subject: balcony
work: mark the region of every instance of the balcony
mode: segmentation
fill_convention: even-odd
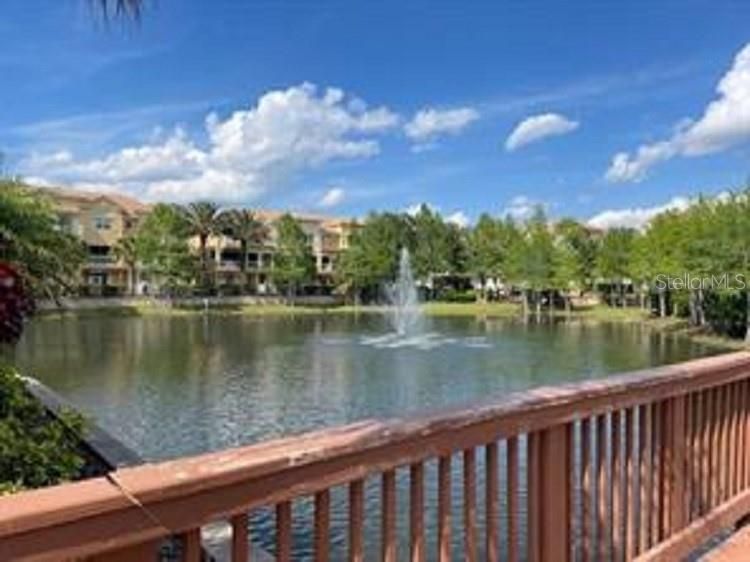
[[[682,559],[723,529],[730,528],[750,513],[750,353],[740,352],[577,384],[538,388],[461,410],[404,420],[371,420],[236,449],[114,471],[110,476],[0,498],[0,552],[3,560],[152,561],[163,538],[174,537],[183,545],[183,561],[199,562],[202,550],[201,528],[217,521],[229,521],[232,561],[247,561],[250,513],[271,507],[273,528],[265,530],[275,543],[275,558],[281,562],[296,558],[294,535],[307,528],[316,560],[330,559],[333,497],[345,499],[335,521],[346,526],[348,560],[362,561],[367,543],[376,538],[381,560],[395,562],[400,539],[414,561],[423,561],[433,545],[441,562],[450,560],[457,536],[466,560],[498,561],[501,551],[509,560],[564,561],[579,559],[658,561]],[[297,502],[311,502],[305,519],[295,521]],[[375,532],[364,524],[375,509],[381,523]],[[372,503],[366,493],[376,484],[380,500]],[[409,522],[406,537],[397,531]],[[436,521],[434,534],[425,522]]]
[[[87,261],[89,264],[100,265],[109,265],[117,263],[117,258],[112,255],[90,255],[87,257]]]

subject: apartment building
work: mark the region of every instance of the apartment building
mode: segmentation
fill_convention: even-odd
[[[136,232],[139,222],[149,213],[150,206],[132,198],[117,194],[84,192],[54,189],[49,191],[58,208],[61,226],[82,238],[88,249],[87,261],[82,271],[82,290],[91,295],[139,294],[150,290],[148,277],[137,267],[131,268],[116,256],[114,249],[120,239]],[[340,252],[347,248],[352,234],[359,224],[354,220],[300,213],[292,213],[306,233],[316,261],[317,278],[312,287],[325,292],[332,288],[335,263]],[[273,259],[276,245],[276,223],[283,213],[278,211],[258,210],[257,217],[267,225],[268,237],[261,244],[248,248],[248,284],[254,293],[271,293],[275,291],[272,280]],[[214,236],[208,239],[208,254],[213,261],[217,285],[221,288],[238,287],[245,283],[242,273],[243,258],[239,241],[226,236]],[[190,241],[191,247],[197,250],[198,242],[196,238]]]
[[[132,268],[117,257],[115,247],[119,240],[135,232],[139,223],[148,212],[150,207],[142,202],[120,194],[88,192],[58,189],[48,190],[56,206],[61,227],[78,236],[84,241],[87,249],[87,256],[81,272],[81,289],[83,293],[94,296],[126,294],[133,291],[139,282],[137,268]]]
[[[359,224],[354,220],[337,218],[301,213],[291,213],[299,222],[306,234],[316,262],[317,278],[312,287],[327,292],[333,285],[333,277],[336,260],[340,252],[347,248],[352,234]],[[277,232],[274,226],[284,213],[270,210],[257,210],[256,215],[259,220],[266,224],[268,235],[263,244],[248,247],[248,283],[252,291],[263,294],[275,291],[272,280],[273,258],[275,252]],[[215,236],[209,238],[207,246],[209,257],[214,260],[217,283],[219,287],[239,286],[242,282],[242,267],[243,259],[240,242],[226,236]],[[197,250],[198,242],[194,239],[190,244]]]

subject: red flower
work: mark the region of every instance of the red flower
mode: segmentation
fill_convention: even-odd
[[[26,317],[33,312],[33,301],[27,292],[21,276],[8,264],[0,263],[0,343],[13,343],[20,337]]]

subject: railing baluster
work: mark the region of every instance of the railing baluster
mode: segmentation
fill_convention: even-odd
[[[712,464],[711,450],[712,440],[713,404],[710,390],[701,390],[703,407],[703,416],[701,434],[701,456],[702,460],[701,481],[701,486],[702,490],[700,515],[705,515],[710,508],[712,499],[711,492]]]
[[[182,562],[200,562],[202,554],[201,535],[200,528],[187,531],[182,534],[183,550]]]
[[[684,479],[685,491],[683,505],[684,524],[688,524],[692,520],[690,516],[691,508],[693,501],[693,460],[695,457],[695,452],[693,448],[693,419],[695,416],[695,397],[692,393],[685,396],[684,443],[685,456]]]
[[[499,562],[499,540],[498,517],[499,513],[498,452],[498,446],[497,442],[491,442],[486,445],[485,450],[485,512],[486,538],[485,542],[486,558],[488,562]],[[510,495],[508,503],[510,506]]]
[[[720,430],[722,413],[721,408],[721,397],[719,388],[716,388],[711,390],[713,395],[712,420],[711,455],[711,508],[718,506],[721,502],[721,492],[720,477],[722,468],[721,464],[720,449],[721,432]]]
[[[686,397],[682,395],[670,400],[671,419],[670,428],[672,433],[670,441],[671,477],[670,475],[672,497],[670,519],[670,526],[667,532],[670,536],[686,527],[686,520],[685,511],[687,495],[687,490],[685,474],[686,460]]]
[[[276,558],[277,562],[291,562],[292,540],[292,506],[290,501],[286,501],[276,505]]]
[[[463,457],[463,504],[464,526],[464,557],[467,562],[477,562],[477,550],[476,529],[477,525],[476,514],[476,459],[475,450],[473,448],[464,450]]]
[[[616,562],[622,559],[623,549],[622,533],[623,525],[622,479],[623,475],[622,443],[621,439],[622,419],[622,411],[614,411],[611,416],[611,429],[612,467],[610,488],[612,524],[611,529],[612,553],[612,560]]]
[[[693,393],[693,417],[692,421],[691,456],[691,503],[689,509],[689,517],[691,522],[699,517],[700,509],[700,505],[702,501],[702,426],[703,422],[702,395],[700,391]]]
[[[527,435],[527,539],[528,561],[533,562],[541,562],[541,557],[541,472],[540,468],[541,462],[541,434],[534,432]]]
[[[451,558],[451,457],[448,455],[439,458],[438,465],[438,562],[450,562]]]
[[[410,556],[411,562],[424,562],[425,558],[424,512],[424,467],[423,463],[416,463],[410,466]]]
[[[735,383],[728,385],[727,392],[727,423],[728,427],[727,432],[727,448],[728,452],[727,457],[728,464],[727,471],[727,489],[726,498],[729,499],[735,496],[736,490],[736,454],[737,450],[736,445],[736,426],[737,398],[736,387]]]
[[[719,455],[718,459],[719,463],[719,499],[718,504],[723,503],[728,497],[728,470],[729,466],[728,443],[728,386],[721,386],[719,389],[719,405],[718,409],[719,415]]]
[[[606,415],[602,414],[596,418],[597,442],[597,501],[598,506],[597,513],[597,535],[599,560],[607,560],[609,557],[609,538],[611,526],[609,514],[609,489],[607,475],[609,463],[609,459],[607,447],[607,422]]]
[[[349,488],[349,530],[348,535],[349,556],[348,558],[349,562],[362,562],[364,558],[363,549],[363,533],[364,511],[364,483],[361,479],[350,483]]]
[[[519,562],[520,554],[519,541],[520,537],[519,528],[519,462],[518,437],[513,436],[507,440],[507,461],[506,465],[507,477],[507,498],[508,522],[507,526],[508,538],[508,556],[509,562]]]
[[[734,430],[735,431],[734,438],[735,455],[734,464],[735,475],[734,488],[734,495],[738,495],[742,490],[742,417],[741,413],[742,409],[742,390],[743,388],[742,381],[738,381],[735,385]]]
[[[639,491],[637,486],[638,480],[638,471],[635,466],[634,451],[634,433],[635,418],[633,409],[626,410],[625,425],[625,466],[626,470],[625,487],[625,496],[623,517],[625,521],[625,560],[631,560],[635,556],[637,538],[636,529],[637,513],[636,508],[638,495]]]
[[[539,471],[541,478],[538,489],[540,511],[536,518],[541,522],[538,535],[541,558],[541,562],[567,562],[570,558],[571,514],[571,493],[572,453],[572,424],[554,426],[540,433],[541,449]]]
[[[396,479],[394,470],[388,470],[383,473],[382,482],[382,493],[381,514],[382,518],[381,527],[382,540],[381,549],[381,558],[382,562],[395,562],[396,558]]]
[[[582,562],[588,562],[593,559],[592,552],[592,532],[591,527],[593,494],[592,493],[591,439],[592,418],[584,418],[581,423],[581,482],[580,486],[581,492],[581,558]]]
[[[660,401],[652,405],[652,470],[651,505],[652,509],[651,516],[651,545],[657,544],[662,539],[661,528],[663,487],[662,468],[662,456],[663,438],[661,430],[662,414],[663,405]]]
[[[639,454],[640,476],[640,498],[638,522],[638,536],[639,542],[638,553],[646,552],[650,545],[650,523],[651,505],[652,467],[651,463],[652,459],[651,412],[651,404],[639,407]]]
[[[747,440],[750,440],[750,381],[744,380],[741,383],[741,417],[740,421],[741,431],[741,455],[742,491],[746,490],[750,485],[750,458],[747,457],[750,455],[750,445]]]
[[[329,558],[330,524],[330,494],[329,490],[325,490],[318,492],[315,496],[314,530],[315,536],[315,562],[327,562]]]
[[[666,540],[669,536],[670,532],[672,509],[672,505],[674,501],[674,491],[672,475],[672,464],[673,440],[674,436],[672,428],[672,402],[666,399],[661,406],[661,430],[660,435],[661,439],[660,452],[661,492],[662,496],[661,501],[661,516],[659,524],[660,530],[660,540]]]
[[[242,513],[231,517],[232,537],[232,562],[249,562],[250,550],[249,546],[248,527],[248,517],[247,513]]]

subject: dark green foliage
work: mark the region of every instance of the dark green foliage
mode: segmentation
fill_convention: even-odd
[[[15,181],[0,178],[0,260],[8,263],[20,273],[35,295],[55,298],[72,291],[78,276],[78,270],[85,257],[85,248],[78,238],[61,227],[51,203],[41,190],[31,188]]]
[[[240,242],[241,259],[240,266],[244,279],[244,284],[247,289],[248,283],[248,251],[251,246],[261,246],[267,242],[269,234],[267,226],[257,218],[253,211],[246,209],[233,209],[222,213],[220,217],[220,226],[222,233]]]
[[[84,461],[77,452],[78,440],[84,430],[84,421],[78,414],[64,413],[60,421],[52,417],[27,391],[14,369],[0,365],[0,495],[24,488],[33,488],[51,485],[78,477]]]
[[[212,202],[204,201],[199,201],[177,208],[182,216],[182,221],[189,236],[197,237],[199,245],[198,251],[199,257],[201,289],[205,292],[210,292],[214,284],[213,268],[214,264],[209,258],[207,246],[209,237],[221,234],[224,226],[224,220],[218,206]]]
[[[273,276],[275,283],[290,296],[294,296],[301,286],[312,280],[315,274],[315,261],[312,249],[312,245],[299,222],[291,215],[287,213],[280,218],[277,225],[276,253],[274,257]]]
[[[381,284],[394,279],[397,270],[399,252],[402,247],[412,247],[414,242],[411,218],[406,214],[384,213],[373,213],[367,219],[363,226],[353,235],[348,248],[343,254],[338,262],[337,275],[345,290],[358,299],[362,297],[369,298],[377,297]]]
[[[181,209],[172,205],[157,204],[141,225],[135,239],[136,255],[160,290],[173,295],[183,291],[186,285],[192,281],[196,272],[196,263],[190,251],[188,244],[191,229]]]

